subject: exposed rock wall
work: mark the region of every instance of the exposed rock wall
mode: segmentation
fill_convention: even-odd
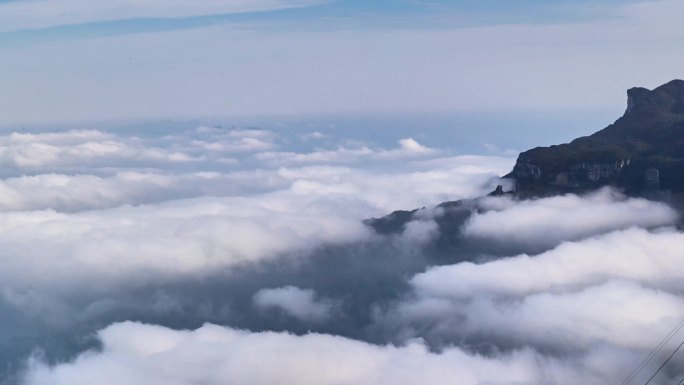
[[[538,147],[521,153],[512,172],[506,177],[516,179],[518,192],[542,195],[564,191],[583,190],[612,184],[631,192],[638,192],[655,187],[684,193],[684,80],[674,80],[655,89],[635,88],[628,90],[628,102],[625,114],[608,127],[589,136],[576,139],[569,143],[547,147]],[[658,183],[653,183],[653,177],[658,174]],[[649,175],[646,170],[652,170]]]

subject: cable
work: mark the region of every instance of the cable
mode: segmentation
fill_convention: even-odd
[[[680,382],[676,385],[683,385],[684,383],[684,379],[683,377],[681,381],[680,379]]]
[[[670,355],[667,359],[649,379],[644,385],[648,385],[651,381],[665,366],[672,358],[683,345],[684,347],[684,339],[678,346]]]
[[[649,354],[648,356],[643,359],[639,365],[620,385],[625,385],[632,381],[637,374],[642,370],[669,341],[684,325],[684,317],[669,333]]]
[[[639,365],[620,385],[626,385],[631,382],[640,371],[645,367],[670,340],[684,325],[684,317],[665,337],[649,354],[648,356],[643,359]],[[678,385],[684,385],[683,383]]]

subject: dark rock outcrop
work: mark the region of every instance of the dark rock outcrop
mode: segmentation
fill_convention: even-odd
[[[659,199],[666,199],[680,211],[684,211],[684,80],[674,80],[651,91],[644,88],[633,88],[628,91],[628,105],[625,114],[614,123],[590,136],[578,138],[569,143],[547,147],[538,147],[521,153],[512,171],[503,178],[515,179],[516,192],[504,191],[503,185],[498,186],[489,196],[515,195],[519,198],[546,196],[570,192],[581,193],[609,185],[621,188],[628,194],[645,195]],[[434,254],[448,256],[468,250],[468,240],[461,235],[460,228],[470,215],[478,210],[478,199],[468,199],[460,201],[444,202],[436,207],[444,212],[434,218],[440,230],[434,246]],[[396,211],[382,218],[370,219],[364,222],[381,235],[401,234],[409,222],[419,219],[419,210],[406,211]],[[497,249],[487,251],[491,255],[497,255]],[[677,193],[675,197],[665,192]]]
[[[674,80],[651,91],[644,88],[633,88],[627,91],[628,101],[625,114],[609,126],[589,136],[578,138],[569,143],[547,147],[538,147],[521,153],[512,172],[505,177],[516,179],[518,194],[523,195],[548,195],[565,192],[579,192],[597,188],[606,185],[612,185],[623,189],[628,193],[638,194],[655,189],[684,193],[684,80]]]

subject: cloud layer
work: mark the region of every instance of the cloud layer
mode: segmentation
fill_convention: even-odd
[[[91,130],[33,134],[12,134],[1,137],[0,160],[8,177],[0,182],[0,220],[5,281],[20,287],[42,285],[61,286],[63,282],[98,282],[102,285],[146,277],[201,273],[294,252],[305,253],[321,244],[364,239],[370,235],[360,220],[376,213],[383,213],[399,207],[439,202],[451,188],[451,197],[475,194],[507,162],[495,160],[491,168],[472,169],[470,165],[485,158],[447,158],[411,139],[402,140],[399,148],[394,150],[372,149],[363,144],[358,150],[339,148],[301,153],[275,151],[281,139],[274,132],[259,130],[230,130],[201,127],[195,130],[159,137],[132,137]],[[416,165],[412,171],[380,175],[354,165],[368,161],[376,163],[406,161]],[[437,168],[419,163],[430,158],[442,164]],[[458,186],[459,179],[474,182]],[[49,266],[45,271],[34,266]],[[401,187],[416,186],[414,191]]]
[[[562,241],[577,240],[593,235],[630,227],[655,228],[674,224],[678,218],[677,212],[666,204],[641,199],[627,198],[608,188],[598,191],[582,197],[570,194],[562,196],[516,202],[508,198],[491,198],[481,202],[481,207],[486,210],[471,217],[464,226],[463,231],[468,236],[509,244],[538,244],[555,245]]]
[[[149,133],[137,136],[97,129],[1,135],[3,172],[0,182],[0,360],[0,374],[7,384],[90,384],[96,376],[121,383],[186,384],[348,383],[352,384],[445,382],[459,384],[600,384],[621,382],[674,326],[684,319],[681,248],[684,243],[677,210],[663,202],[627,197],[609,188],[582,196],[568,195],[522,201],[508,197],[475,198],[487,194],[510,167],[513,159],[455,155],[406,137],[387,147],[340,138],[251,129],[203,128]],[[376,232],[361,220],[423,205],[427,208],[393,214],[399,220],[392,232]],[[681,329],[635,379],[650,375],[684,335]],[[677,383],[682,369],[676,361],[657,377],[661,384]]]
[[[291,286],[284,286],[286,287],[262,289],[253,295],[253,302],[256,307],[265,310],[271,308],[279,309],[291,316],[306,322],[317,322],[324,321],[332,316],[336,306],[332,300],[316,298],[316,293],[310,289],[302,289]]]
[[[17,373],[28,354],[41,349],[49,359],[66,360],[91,344],[85,336],[117,320],[145,320],[165,325],[196,327],[208,320],[252,329],[300,331],[307,328],[360,336],[367,309],[377,299],[406,288],[401,271],[416,272],[423,263],[423,257],[408,258],[418,250],[402,250],[399,245],[377,236],[361,220],[400,208],[433,205],[441,201],[479,195],[491,189],[492,178],[510,168],[512,158],[458,156],[426,146],[411,138],[399,138],[388,148],[351,139],[254,129],[200,127],[188,129],[151,131],[140,135],[92,129],[12,133],[0,135],[0,262],[4,265],[0,275],[0,327],[0,378]],[[366,278],[351,292],[346,286],[350,276]],[[437,230],[428,223],[428,232],[415,230],[417,237]],[[384,262],[392,254],[393,265]]]
[[[442,347],[456,343],[487,354],[524,349],[532,349],[561,359],[565,363],[574,362],[593,371],[586,383],[614,382],[623,380],[684,317],[682,310],[684,288],[679,282],[684,272],[680,270],[682,233],[670,228],[652,232],[634,228],[614,232],[580,241],[565,243],[539,255],[519,255],[478,264],[467,262],[446,266],[434,267],[412,278],[413,291],[386,313],[378,316],[378,328],[399,341],[420,337]],[[661,383],[678,382],[682,368],[676,363],[658,377]],[[653,373],[664,359],[659,355],[636,376],[636,383]],[[662,355],[671,353],[684,335],[679,329],[666,345]],[[552,383],[566,383],[565,379],[555,378]],[[594,367],[592,360],[603,363]]]
[[[103,344],[103,352],[83,356],[74,363],[51,368],[35,363],[26,385],[77,385],[112,379],[118,383],[174,384],[185,385],[200,383],[209,385],[228,384],[263,384],[286,383],[309,384],[356,384],[360,385],[385,383],[420,384],[437,382],[448,384],[468,384],[493,383],[508,384],[536,383],[543,379],[532,374],[540,363],[532,352],[524,351],[512,354],[500,363],[484,357],[470,355],[456,349],[434,355],[418,342],[405,347],[381,347],[338,337],[312,334],[299,337],[287,334],[267,333],[254,334],[208,324],[195,331],[175,331],[154,326],[129,323],[112,325],[98,334]]]

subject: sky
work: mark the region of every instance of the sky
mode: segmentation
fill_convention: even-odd
[[[319,0],[220,0],[195,3],[146,1],[139,2],[58,0],[17,0],[0,2],[0,127],[92,122],[232,118],[376,115],[494,114],[579,115],[591,116],[592,129],[600,128],[625,109],[625,90],[633,86],[653,87],[682,76],[678,63],[684,58],[679,46],[684,30],[676,16],[683,10],[681,1],[507,1]],[[561,132],[568,119],[554,128]]]
[[[684,337],[684,274],[681,208],[667,199],[648,200],[607,187],[586,193],[530,198],[489,195],[514,166],[519,150],[564,141],[601,129],[624,113],[627,89],[635,85],[653,88],[681,75],[684,1],[622,1],[210,0],[189,2],[177,0],[0,0],[0,385],[192,385],[345,384],[564,385],[643,384],[676,385],[684,378],[683,352],[675,350]],[[675,359],[658,370],[671,352]]]

